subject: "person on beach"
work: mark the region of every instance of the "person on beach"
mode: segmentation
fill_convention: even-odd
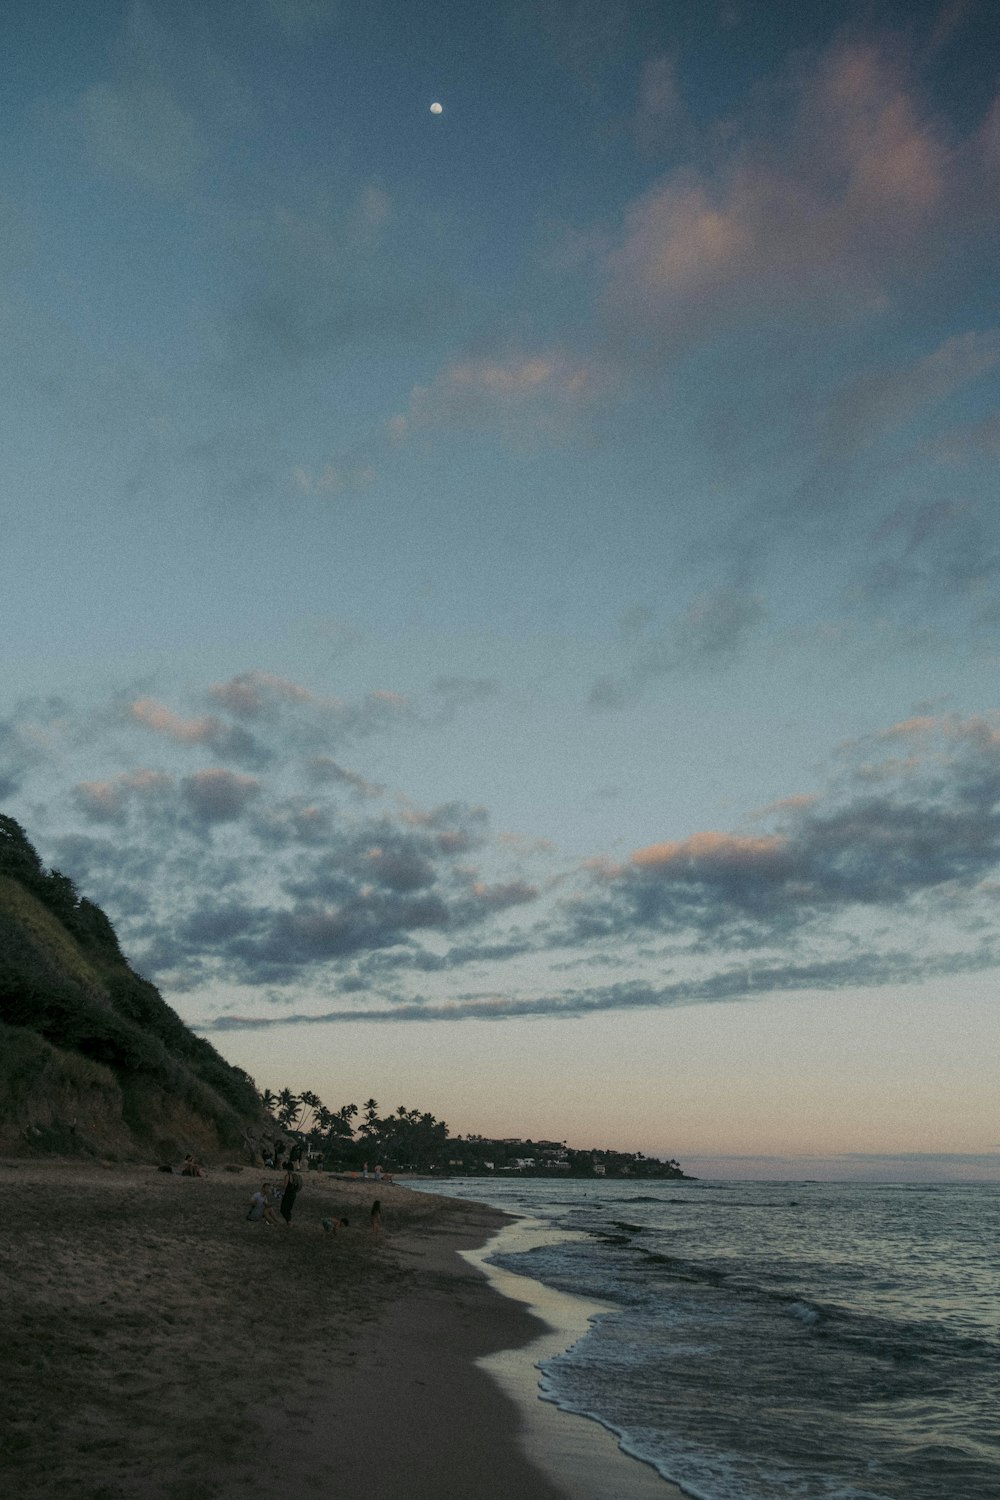
[[[286,1226],[290,1227],[292,1210],[298,1193],[302,1185],[302,1180],[300,1174],[292,1169],[290,1162],[284,1180],[280,1209],[281,1216],[285,1220]]]
[[[336,1234],[342,1228],[347,1228],[350,1221],[346,1218],[325,1218],[321,1221],[324,1231]]]
[[[185,1175],[195,1177],[200,1177],[204,1175],[202,1167],[196,1160],[190,1152],[185,1156],[181,1171],[181,1175]]]
[[[269,1200],[269,1189],[267,1183],[263,1183],[258,1191],[251,1196],[250,1202],[251,1206],[247,1217],[252,1222],[258,1222],[262,1220],[269,1225],[276,1226],[278,1222],[276,1214]]]
[[[382,1216],[380,1200],[376,1199],[373,1203],[370,1214],[371,1228],[372,1237],[376,1239],[380,1237],[382,1230]]]

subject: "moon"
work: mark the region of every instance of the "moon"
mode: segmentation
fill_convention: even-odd
[[[430,112],[435,115],[441,115],[443,112],[443,105],[439,102],[436,101],[430,104]]]

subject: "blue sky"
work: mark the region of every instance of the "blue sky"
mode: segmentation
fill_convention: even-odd
[[[694,1159],[899,1158],[993,1171],[1000,770],[1000,558],[997,264],[1000,127],[998,16],[989,3],[771,5],[512,0],[492,5],[256,0],[251,3],[10,6],[0,174],[4,577],[0,805],[112,918],[135,964],[263,1086],[313,1087],[332,1105],[368,1095],[430,1107],[454,1128],[594,1140]]]

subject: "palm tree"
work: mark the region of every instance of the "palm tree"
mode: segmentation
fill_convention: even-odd
[[[284,1088],[279,1092],[278,1101],[279,1108],[277,1118],[279,1124],[286,1128],[292,1127],[299,1115],[300,1106],[298,1097],[288,1088]]]
[[[300,1132],[307,1134],[314,1123],[317,1111],[322,1107],[321,1100],[314,1092],[306,1090],[301,1092],[299,1099],[300,1104],[305,1107],[306,1113],[304,1113],[299,1123]]]
[[[264,1089],[260,1096],[260,1101],[262,1106],[266,1113],[273,1115],[275,1108],[278,1103],[278,1097],[269,1089]]]

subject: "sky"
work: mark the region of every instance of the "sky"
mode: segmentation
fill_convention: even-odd
[[[674,1157],[704,1175],[1000,1178],[996,1083],[1000,873],[1000,309],[1000,15],[991,1],[709,0],[212,0],[6,5],[0,172],[0,559],[0,809],[113,920],[126,953],[186,1020],[264,1086],[431,1110],[457,1133],[546,1138]]]

